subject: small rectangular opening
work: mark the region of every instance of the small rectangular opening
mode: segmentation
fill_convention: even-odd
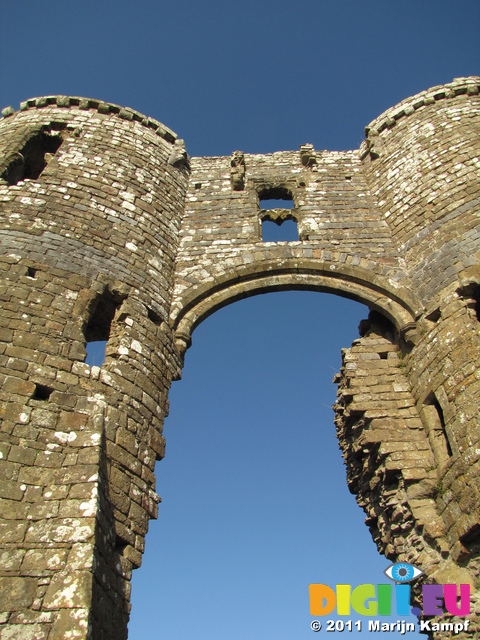
[[[426,319],[434,323],[438,322],[439,321],[441,317],[441,313],[440,308],[434,309],[431,313],[426,316]]]
[[[40,384],[36,384],[34,392],[31,399],[36,400],[47,401],[52,393],[53,392],[53,388]]]

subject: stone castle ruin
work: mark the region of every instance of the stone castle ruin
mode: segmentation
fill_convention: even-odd
[[[91,99],[61,96],[37,98],[4,110],[0,125],[0,406],[1,428],[0,461],[0,634],[3,639],[62,640],[66,638],[117,640],[126,639],[132,570],[141,564],[149,518],[157,518],[154,465],[164,454],[163,422],[167,413],[170,382],[180,378],[184,355],[195,327],[218,308],[252,294],[281,289],[304,289],[336,293],[365,303],[371,310],[351,348],[344,350],[338,385],[335,423],[351,490],[366,513],[366,522],[380,551],[393,561],[406,561],[424,569],[426,582],[471,584],[471,628],[456,638],[476,637],[480,630],[480,425],[480,371],[477,366],[480,350],[480,78],[472,77],[429,89],[386,111],[369,125],[359,151],[329,152],[302,145],[299,150],[260,155],[235,152],[229,157],[188,158],[183,141],[162,124],[131,109]],[[263,242],[262,220],[291,219],[298,225],[298,242]],[[87,342],[108,339],[105,363],[99,368],[85,364]],[[294,207],[266,210],[264,203],[277,198]]]

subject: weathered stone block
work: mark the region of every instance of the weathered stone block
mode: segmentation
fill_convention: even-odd
[[[64,565],[67,554],[67,550],[63,548],[57,548],[55,549],[30,549],[25,554],[22,565],[22,572],[25,572],[31,575],[40,572],[47,570],[56,570],[61,569]]]
[[[59,572],[55,574],[48,588],[44,598],[44,607],[47,609],[63,609],[61,608],[74,609],[89,606],[91,602],[92,590],[92,574],[87,571],[74,571],[69,573],[63,572]]]
[[[88,606],[87,608],[61,609],[56,616],[54,623],[47,640],[62,640],[79,638],[83,639],[87,637],[89,610]]]
[[[31,578],[9,577],[0,577],[0,611],[18,611],[23,609],[27,609],[32,605],[36,590],[37,584],[35,579]]]

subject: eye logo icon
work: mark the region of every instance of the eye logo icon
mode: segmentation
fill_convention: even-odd
[[[415,566],[408,563],[396,563],[389,566],[384,572],[387,577],[392,580],[398,583],[407,583],[413,581],[425,573],[422,570]]]

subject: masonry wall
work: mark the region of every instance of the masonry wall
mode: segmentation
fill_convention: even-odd
[[[438,512],[442,516],[450,551],[442,572],[456,582],[455,572],[469,569],[472,582],[478,581],[479,520],[480,392],[477,369],[480,341],[478,313],[480,182],[478,110],[480,106],[477,79],[470,79],[431,89],[405,101],[385,113],[368,127],[366,147],[369,151],[364,160],[368,184],[382,209],[408,270],[412,285],[422,301],[425,311],[417,320],[417,333],[404,355],[404,363],[418,410],[432,443],[438,480],[436,499]]]
[[[140,564],[149,517],[156,517],[159,499],[155,491],[154,463],[165,452],[162,428],[171,378],[180,373],[168,321],[174,262],[186,183],[184,152],[172,132],[132,111],[92,101],[56,97],[31,101],[1,121],[2,166],[1,294],[0,400],[2,452],[0,605],[4,638],[126,638],[131,570]],[[25,145],[40,132],[62,141],[56,153],[47,155],[46,165],[38,177],[29,177],[29,153]],[[86,341],[109,336],[105,362],[101,368],[85,365]],[[100,309],[100,316],[110,316],[111,329],[94,323]],[[18,154],[23,149],[24,162],[19,166]]]
[[[227,157],[188,159],[183,142],[163,125],[132,110],[92,100],[54,96],[26,101],[18,112],[6,108],[0,123],[0,265],[0,329],[1,501],[0,628],[3,638],[127,638],[131,570],[140,565],[149,518],[157,516],[154,465],[164,454],[162,427],[171,380],[180,377],[182,362],[196,326],[218,308],[240,298],[266,291],[297,288],[338,293],[366,303],[372,311],[352,349],[344,351],[335,422],[350,485],[367,516],[367,523],[381,552],[393,560],[407,560],[422,568],[431,582],[469,582],[472,587],[472,635],[478,627],[479,611],[480,454],[478,357],[480,304],[480,250],[478,234],[480,79],[471,77],[428,90],[385,112],[366,129],[366,139],[359,151],[320,152],[307,143],[298,150],[256,156],[238,151]],[[279,223],[290,217],[298,224],[298,242],[263,242],[261,226],[266,217]],[[108,337],[105,363],[100,368],[85,365],[86,342]],[[276,199],[293,202],[293,208],[263,209],[263,202]]]
[[[449,454],[434,405],[418,406],[410,383],[405,346],[394,327],[378,314],[373,313],[360,326],[361,337],[355,341],[350,349],[343,350],[341,371],[333,380],[339,384],[335,412],[337,434],[347,469],[348,487],[366,513],[366,523],[380,552],[393,562],[409,562],[425,571],[428,581],[440,584],[471,584],[471,610],[477,614],[472,616],[470,630],[455,637],[474,638],[480,629],[478,584],[479,566],[478,548],[473,538],[467,547],[459,541],[466,524],[477,518],[476,489],[478,485],[478,465],[465,466],[459,454]],[[414,590],[416,605],[422,610],[422,601],[418,585]],[[439,633],[434,638],[449,638],[449,632]],[[463,491],[468,486],[468,497]]]
[[[478,185],[480,167],[478,143],[479,131],[478,113],[480,102],[478,91],[478,79],[460,79],[450,85],[435,87],[408,99],[388,110],[366,128],[366,140],[361,149],[367,182],[389,228],[400,255],[406,263],[415,291],[425,306],[470,266],[478,265],[478,212],[480,201]]]
[[[410,284],[392,239],[391,232],[369,190],[357,152],[319,152],[306,145],[298,151],[258,155],[235,153],[230,157],[193,158],[175,275],[175,284],[171,316],[180,351],[189,345],[193,329],[205,317],[219,307],[241,297],[272,289],[298,288],[340,292],[383,309],[401,326],[412,320],[416,304],[415,296],[410,295]],[[263,242],[262,237],[262,219],[269,218],[279,222],[290,216],[297,222],[299,240],[290,242]],[[293,209],[280,208],[270,211],[262,209],[262,202],[277,198],[279,193],[293,201]]]

